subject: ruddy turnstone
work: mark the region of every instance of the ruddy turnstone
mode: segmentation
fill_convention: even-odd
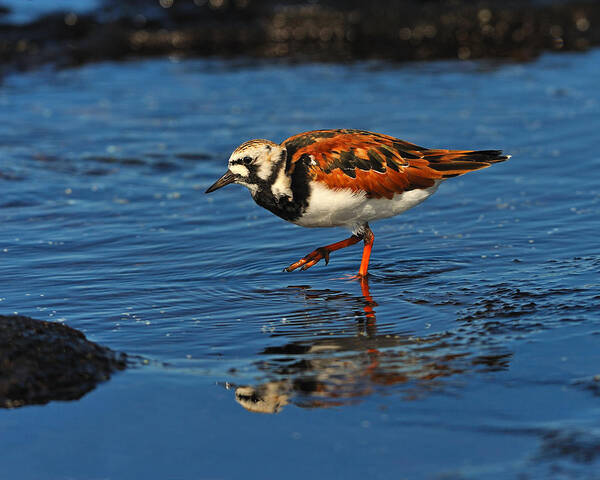
[[[348,227],[353,234],[347,239],[318,248],[284,270],[290,272],[300,267],[304,271],[323,259],[328,263],[330,253],[364,240],[364,247],[358,277],[366,277],[374,236],[368,222],[397,215],[419,204],[432,194],[443,180],[486,167],[510,158],[498,150],[461,150],[429,149],[389,136],[361,130],[342,129],[310,131],[293,136],[279,144],[261,139],[246,141],[231,154],[228,171],[205,191],[209,193],[231,183],[238,183],[248,188],[255,202],[285,220],[304,227]]]

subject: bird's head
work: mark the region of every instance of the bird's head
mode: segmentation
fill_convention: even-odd
[[[267,186],[272,183],[279,170],[279,168],[285,160],[286,152],[284,148],[277,144],[268,140],[259,139],[247,141],[234,150],[229,159],[227,172],[206,190],[206,194],[212,192],[222,187],[231,183],[237,183],[246,186],[253,194],[263,187]]]

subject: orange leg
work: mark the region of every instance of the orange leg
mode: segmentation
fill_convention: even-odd
[[[377,304],[373,299],[370,293],[368,281],[368,276],[358,276],[361,286],[361,290],[365,303],[363,309],[365,313],[368,323],[368,327],[374,327],[376,319],[374,308]]]
[[[374,235],[368,225],[365,227],[365,231],[363,235],[364,241],[364,246],[362,259],[361,264],[359,270],[358,277],[365,277],[367,274],[369,261],[373,243],[374,243]]]
[[[362,239],[362,236],[352,235],[352,236],[344,240],[322,247],[318,248],[301,259],[284,269],[285,271],[290,272],[302,266],[301,270],[305,270],[311,267],[324,258],[327,265],[329,261],[329,254],[334,251],[356,244]]]
[[[363,230],[360,235],[354,235],[344,240],[322,247],[318,248],[301,259],[283,270],[290,272],[300,267],[304,271],[317,263],[324,258],[327,265],[329,261],[329,253],[355,244],[364,239],[364,246],[362,259],[358,275],[358,277],[366,277],[371,251],[374,240],[374,234],[366,223]]]

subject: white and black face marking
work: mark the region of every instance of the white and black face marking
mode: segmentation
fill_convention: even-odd
[[[286,171],[287,155],[286,149],[268,140],[252,140],[243,144],[234,151],[229,160],[229,170],[205,191],[210,193],[231,183],[237,183],[247,187],[256,203],[282,218],[291,221],[299,217],[306,207],[308,192],[308,180],[304,165],[296,168],[293,176]]]
[[[251,192],[253,196],[260,190],[264,190],[270,184],[274,183],[276,174],[280,169],[285,167],[286,152],[282,147],[270,141],[261,139],[246,142],[237,148],[232,154],[229,160],[229,169],[224,175],[206,190],[206,193],[210,193],[231,183],[237,183],[246,186]]]
[[[285,150],[278,145],[267,140],[252,140],[243,144],[234,151],[229,160],[229,170],[234,176],[234,182],[246,186],[254,196],[260,190],[269,189],[274,182],[281,167],[284,167],[285,159]]]
[[[308,167],[305,162],[299,162],[291,172],[287,170],[288,158],[288,151],[283,147],[267,140],[252,140],[243,144],[234,151],[229,160],[229,168],[225,174],[206,190],[207,194],[232,183],[236,183],[246,186],[257,204],[284,219],[293,222],[299,218],[307,208],[310,193]]]

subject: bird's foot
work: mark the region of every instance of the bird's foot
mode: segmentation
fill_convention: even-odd
[[[325,259],[326,266],[329,261],[330,250],[326,247],[320,247],[315,250],[304,257],[298,261],[285,268],[284,271],[290,272],[300,267],[301,267],[301,270],[305,270],[313,266],[317,263],[322,259]]]
[[[343,277],[344,280],[358,281],[361,282],[368,282],[368,280],[369,274],[367,273],[363,274],[359,273],[357,274],[348,274]]]

